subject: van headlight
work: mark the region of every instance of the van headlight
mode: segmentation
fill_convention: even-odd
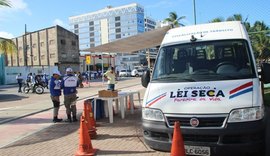
[[[142,118],[146,120],[162,121],[164,121],[164,117],[162,112],[160,112],[162,111],[157,109],[143,108],[142,111]]]
[[[258,120],[262,119],[264,116],[264,107],[254,107],[252,108],[246,108],[238,109],[234,110],[230,113],[228,121],[229,123],[236,122],[242,122]]]

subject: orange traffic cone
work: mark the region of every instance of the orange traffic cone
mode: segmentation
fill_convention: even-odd
[[[96,132],[96,128],[94,126],[91,122],[89,115],[89,112],[88,107],[89,103],[86,102],[88,101],[84,101],[84,109],[83,116],[85,117],[86,121],[86,123],[88,130],[89,135],[91,139],[96,138],[97,134]]]
[[[129,97],[128,99],[128,106],[127,107],[129,111],[131,108],[131,102]],[[137,109],[134,104],[133,103],[133,108],[136,109]]]
[[[186,156],[185,151],[183,139],[180,127],[180,124],[178,120],[176,123],[175,121],[174,128],[173,139],[171,149],[171,156]]]
[[[94,118],[94,114],[92,109],[92,105],[90,101],[89,102],[87,105],[87,108],[90,120],[89,120],[93,127],[96,127],[97,126]]]
[[[88,134],[86,125],[85,120],[83,116],[81,116],[80,128],[80,132],[78,133],[80,133],[79,148],[75,155],[76,156],[91,156],[95,155],[95,154],[97,150],[98,149],[93,149],[92,145],[91,140]]]

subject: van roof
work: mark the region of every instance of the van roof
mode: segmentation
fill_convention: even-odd
[[[223,22],[211,23],[196,25],[180,27],[168,30],[162,42],[162,46],[163,45],[178,43],[185,43],[190,42],[192,35],[199,41],[221,40],[228,39],[248,39],[248,35],[243,25],[240,21],[231,21],[227,22]]]

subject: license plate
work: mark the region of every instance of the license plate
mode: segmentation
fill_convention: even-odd
[[[210,156],[210,147],[198,146],[193,146],[185,145],[185,151],[187,155],[193,155],[206,156]]]

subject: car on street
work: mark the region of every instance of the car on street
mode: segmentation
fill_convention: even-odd
[[[120,70],[119,75],[121,77],[130,77],[131,75],[131,70],[130,70],[122,69],[124,70]]]
[[[144,70],[140,69],[133,69],[131,73],[131,76],[136,77],[142,76],[144,72]]]

